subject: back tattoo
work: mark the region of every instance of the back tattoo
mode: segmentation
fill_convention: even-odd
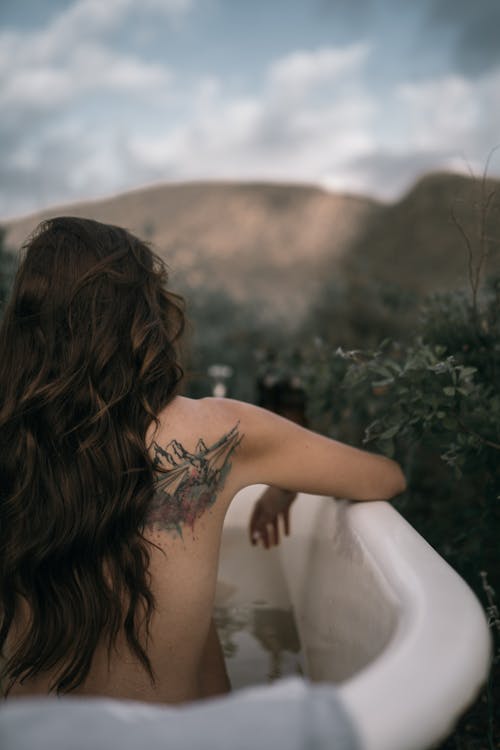
[[[174,439],[164,448],[153,441],[154,454],[153,469],[167,469],[167,473],[159,472],[155,475],[155,495],[147,516],[146,524],[168,531],[182,538],[182,526],[189,525],[193,531],[196,520],[215,503],[218,493],[223,487],[232,465],[230,459],[243,437],[238,433],[239,421],[233,428],[209,447],[200,437],[197,443],[194,453],[190,453],[181,443]]]

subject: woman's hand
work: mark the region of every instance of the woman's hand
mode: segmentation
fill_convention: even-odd
[[[291,505],[296,496],[296,493],[276,487],[268,487],[255,504],[249,525],[250,542],[255,546],[260,540],[266,549],[278,544],[280,540],[279,518],[282,518],[285,535],[289,535],[290,528],[289,511]]]

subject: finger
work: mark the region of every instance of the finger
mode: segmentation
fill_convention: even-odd
[[[253,526],[251,530],[250,537],[251,544],[254,545],[261,541],[265,538],[266,533],[266,529],[265,525],[260,522]]]
[[[267,524],[267,527],[269,543],[270,547],[275,546],[276,542],[275,519],[271,519]]]
[[[263,526],[261,530],[260,539],[265,549],[269,549],[269,543],[268,532],[267,527]]]
[[[273,521],[272,526],[274,534],[274,544],[277,545],[279,544],[279,516],[276,516],[274,520]]]
[[[250,540],[253,545],[255,543],[254,539],[258,536],[259,531],[259,527],[261,524],[262,511],[259,505],[256,505],[253,511],[250,519],[248,528]]]
[[[285,534],[287,537],[290,533],[290,512],[289,508],[286,508],[283,513],[284,528]]]
[[[268,548],[272,548],[276,544],[275,537],[275,532],[274,519],[272,519],[267,522],[266,526],[268,543]]]
[[[248,532],[250,537],[250,541],[252,539],[252,535],[255,525],[255,507],[250,517],[248,524]]]
[[[266,549],[268,549],[272,546],[273,542],[272,529],[271,525],[268,521],[265,526],[265,531]]]

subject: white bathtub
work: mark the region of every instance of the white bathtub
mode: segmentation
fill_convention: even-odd
[[[356,727],[364,750],[425,750],[446,736],[460,715],[474,699],[488,674],[491,652],[491,640],[484,613],[473,593],[461,578],[388,503],[350,503],[300,494],[292,509],[292,533],[279,547],[269,551],[249,546],[246,524],[255,499],[263,488],[255,486],[240,492],[231,505],[225,523],[219,572],[218,604],[225,606],[263,601],[279,609],[293,608],[303,652],[303,671],[311,680],[335,683],[342,701]],[[242,685],[248,684],[243,664]]]

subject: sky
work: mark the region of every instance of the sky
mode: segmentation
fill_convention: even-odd
[[[500,0],[205,0],[0,0],[0,220],[79,200],[95,199],[151,184],[189,180],[257,180],[314,184],[334,190],[395,200],[426,172],[444,169],[481,175],[490,156],[489,173],[500,177],[500,117]]]

